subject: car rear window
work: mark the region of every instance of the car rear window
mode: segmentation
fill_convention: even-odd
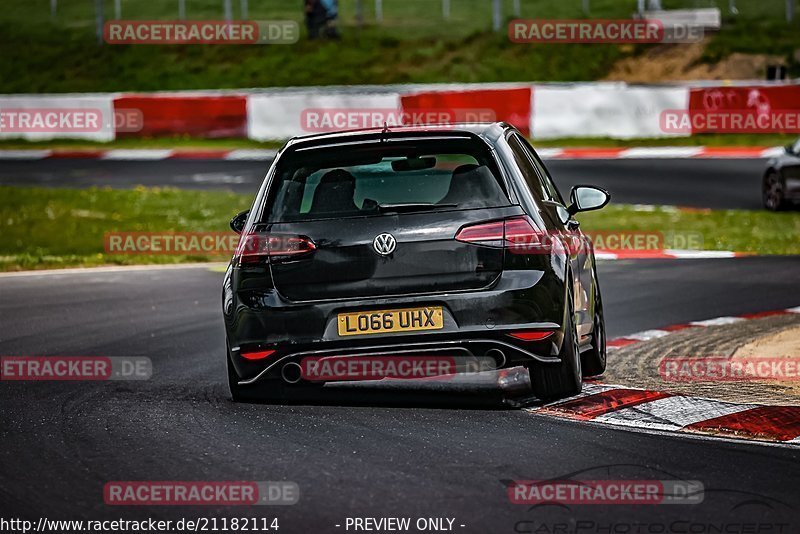
[[[380,143],[333,148],[304,149],[285,154],[279,162],[268,198],[268,207],[261,222],[277,222],[376,215],[392,211],[421,211],[484,208],[505,206],[509,204],[496,163],[488,148],[479,141],[457,141],[417,144]]]

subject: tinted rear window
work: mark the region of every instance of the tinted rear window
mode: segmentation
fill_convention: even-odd
[[[376,215],[396,208],[405,211],[445,210],[498,207],[509,205],[496,164],[488,148],[479,141],[459,140],[408,144],[386,143],[294,151],[286,154],[280,160],[270,192],[263,222],[277,222]]]

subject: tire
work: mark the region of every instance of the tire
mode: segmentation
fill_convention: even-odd
[[[762,183],[762,203],[765,208],[772,211],[780,211],[786,208],[788,203],[785,198],[785,192],[781,177],[776,171],[769,171],[765,176]]]
[[[607,358],[606,334],[605,327],[602,301],[599,289],[595,283],[593,291],[595,296],[595,306],[593,324],[593,330],[591,336],[591,342],[592,348],[586,351],[581,354],[582,364],[582,371],[583,377],[594,377],[603,374],[606,368]]]
[[[538,365],[531,370],[531,378],[533,393],[540,399],[546,400],[557,399],[577,395],[582,390],[581,359],[578,344],[578,340],[574,314],[574,304],[571,286],[568,293],[565,335],[559,355],[562,360],[557,364],[544,364]]]

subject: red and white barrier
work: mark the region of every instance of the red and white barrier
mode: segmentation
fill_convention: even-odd
[[[676,131],[665,128],[662,120],[666,111],[688,114],[700,112],[753,110],[760,113],[800,109],[800,84],[702,86],[690,83],[682,86],[633,86],[622,83],[599,82],[574,84],[442,84],[391,86],[314,87],[282,90],[254,90],[203,92],[174,92],[149,94],[51,95],[0,95],[0,120],[5,109],[90,108],[100,110],[104,119],[103,126],[95,131],[33,131],[20,133],[12,131],[0,121],[0,138],[48,139],[75,138],[108,141],[120,137],[185,135],[208,138],[248,138],[260,141],[275,140],[325,131],[363,127],[366,114],[373,123],[376,116],[449,111],[461,121],[473,117],[507,121],[535,139],[574,137],[645,138],[688,136],[699,131]]]
[[[734,113],[746,116],[750,114],[757,116],[769,117],[788,113],[797,115],[800,105],[800,85],[778,85],[770,86],[759,85],[755,86],[715,87],[691,88],[688,107],[690,115],[712,116],[718,113]],[[727,133],[731,127],[725,128],[723,124],[719,124],[715,127],[710,121],[704,121],[703,127],[698,127],[694,120],[692,134],[703,133]]]
[[[536,86],[533,92],[533,112],[530,118],[532,137],[539,139],[573,137],[607,137],[623,139],[638,138],[674,137],[679,135],[663,132],[659,120],[662,112],[677,109],[687,109],[689,98],[689,87],[657,87],[629,86],[623,83],[595,83],[557,86]]]
[[[395,92],[381,93],[328,93],[316,91],[249,95],[247,101],[247,135],[249,139],[262,141],[286,139],[294,136],[318,133],[320,122],[330,123],[333,127],[328,129],[348,129],[346,120],[363,112],[387,110],[396,110],[400,108],[400,94]],[[322,118],[315,116],[326,110],[331,112]],[[337,121],[344,121],[341,128],[337,128]]]
[[[462,119],[458,122],[488,122],[503,121],[513,125],[526,135],[530,133],[532,87],[521,87],[519,88],[498,88],[476,89],[465,88],[460,90],[442,91],[428,90],[401,96],[403,110],[416,111],[429,109],[438,111]]]
[[[205,96],[195,95],[178,96],[168,95],[121,95],[114,99],[114,110],[138,110],[141,114],[141,123],[135,127],[118,128],[116,134],[121,137],[148,137],[182,135],[204,138],[241,138],[247,136],[247,100],[245,96],[233,95],[209,95]]]
[[[90,140],[105,142],[115,139],[113,106],[114,94],[85,95],[79,94],[65,94],[63,95],[0,95],[0,139],[23,139],[33,141],[42,141],[61,138]]]

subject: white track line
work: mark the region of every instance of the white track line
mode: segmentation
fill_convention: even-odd
[[[649,251],[652,252],[660,252],[660,255],[648,254],[650,255],[639,255],[637,251],[612,252],[599,250],[594,252],[596,259],[603,260],[626,260],[649,259],[665,259],[682,260],[705,259],[727,259],[739,257],[740,255],[732,251],[712,251],[690,250],[666,249],[662,251]]]
[[[225,160],[248,160],[252,161],[269,160],[275,157],[277,150],[248,149],[232,150],[222,158]]]
[[[711,259],[732,258],[736,257],[736,253],[731,251],[691,250],[665,250],[665,253],[672,255],[677,259]]]
[[[224,267],[228,264],[220,262],[209,262],[207,263],[167,264],[135,265],[131,266],[110,266],[98,267],[76,268],[25,271],[0,273],[0,279],[7,278],[38,276],[109,273],[135,271],[169,270],[188,269],[211,269],[220,267]]]
[[[659,338],[664,337],[670,334],[672,332],[664,330],[653,329],[624,336],[627,339],[634,339],[638,341],[646,341]]]
[[[543,159],[553,159],[559,157],[563,153],[563,149],[559,148],[541,148],[536,150],[537,154]]]
[[[677,159],[690,158],[700,154],[704,151],[704,147],[643,147],[641,148],[632,148],[624,150],[620,153],[618,157],[624,159]]]
[[[166,159],[171,156],[173,151],[168,149],[114,149],[106,152],[101,155],[100,159],[107,160],[159,160]]]
[[[595,254],[595,258],[599,260],[615,260],[620,259],[618,255],[613,253],[602,253],[596,252]]]
[[[46,158],[51,155],[52,151],[50,150],[0,150],[0,160],[37,160]]]
[[[688,323],[692,325],[704,327],[705,326],[713,326],[733,324],[739,322],[747,320],[741,317],[735,317],[728,316],[724,317],[719,317],[711,319],[700,321],[695,321]]]

